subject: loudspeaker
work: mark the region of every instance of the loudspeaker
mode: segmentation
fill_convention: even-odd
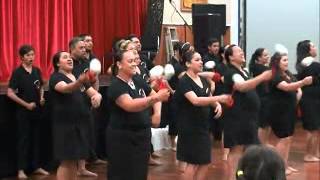
[[[220,45],[222,41],[221,36],[224,34],[226,26],[226,6],[224,5],[202,4],[193,4],[192,7],[192,15],[193,27],[194,43],[195,49],[202,55],[206,53],[207,51],[207,43],[209,39],[214,38],[218,39],[220,41]]]

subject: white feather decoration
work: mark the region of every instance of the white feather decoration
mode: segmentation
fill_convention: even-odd
[[[163,75],[164,71],[164,68],[160,65],[158,65],[154,67],[149,71],[150,73],[150,77],[153,78],[159,78]]]
[[[95,72],[93,73],[100,74],[101,72],[101,64],[99,60],[95,58],[91,60],[89,66],[90,71]]]
[[[275,51],[281,53],[279,54],[284,54],[288,55],[288,50],[284,45],[280,44],[275,44],[274,49],[275,47]]]
[[[175,73],[174,66],[173,68],[172,64],[166,64],[164,68],[164,78],[165,76],[166,80],[170,80],[171,78]]]
[[[216,65],[214,61],[207,61],[204,65],[206,69],[213,69],[215,66]]]

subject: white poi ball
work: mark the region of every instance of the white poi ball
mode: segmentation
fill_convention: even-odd
[[[315,59],[310,56],[309,56],[307,57],[303,59],[302,58],[301,64],[306,67],[310,65],[311,65],[311,64],[314,60]]]
[[[164,75],[167,80],[170,80],[175,73],[174,66],[173,68],[172,64],[166,64],[164,68]]]
[[[89,67],[90,71],[95,72],[93,73],[100,74],[101,72],[101,64],[99,60],[95,58],[91,60],[90,63]]]
[[[150,73],[150,77],[153,78],[158,78],[162,76],[164,72],[164,68],[160,65],[158,65],[154,67],[149,71]]]
[[[213,69],[215,66],[216,65],[214,61],[207,61],[204,65],[206,69]]]
[[[243,77],[239,74],[234,74],[232,77],[233,82],[236,83],[240,83],[245,81]]]
[[[288,50],[284,45],[280,44],[275,44],[274,49],[275,47],[275,51],[281,53],[279,54],[284,54],[288,55]]]

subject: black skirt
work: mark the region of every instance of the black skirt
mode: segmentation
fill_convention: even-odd
[[[317,98],[304,98],[304,96],[301,100],[300,105],[302,113],[302,115],[301,119],[303,123],[303,128],[306,130],[310,131],[319,130],[320,128],[320,109],[319,111],[320,104],[320,100]]]
[[[211,161],[211,141],[209,135],[209,131],[205,132],[196,132],[198,133],[192,132],[193,133],[183,132],[179,133],[177,145],[177,159],[191,164],[209,164]]]
[[[107,142],[108,164],[108,170],[107,172],[108,180],[124,180],[128,179],[133,180],[146,180],[148,172],[148,164],[150,148],[151,134],[151,129],[149,128],[136,131],[117,129],[112,129],[110,126],[107,131]]]

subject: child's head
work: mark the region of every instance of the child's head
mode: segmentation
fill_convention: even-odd
[[[241,159],[240,159],[236,173],[237,180],[284,180],[286,179],[284,162],[277,152],[265,146],[260,146],[254,145],[256,146],[250,146],[245,152]]]
[[[35,54],[34,49],[31,45],[25,44],[27,45],[23,45],[19,48],[19,52],[20,58],[22,62],[23,63],[28,65],[32,65],[32,64],[34,60]]]

